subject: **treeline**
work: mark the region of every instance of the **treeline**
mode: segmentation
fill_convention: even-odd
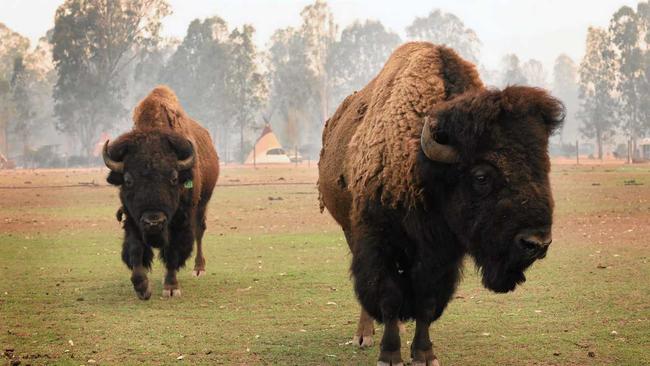
[[[534,85],[550,89],[567,104],[568,118],[556,141],[561,147],[581,136],[596,140],[599,146],[612,140],[617,132],[635,140],[648,132],[646,79],[647,2],[639,4],[637,11],[624,7],[615,14],[608,30],[590,29],[585,57],[579,65],[564,54],[557,58],[551,82],[539,60],[520,61],[515,54],[505,56],[499,70],[490,70],[480,64],[481,41],[476,32],[465,26],[457,16],[437,10],[416,19],[405,29],[406,39],[374,20],[358,21],[341,30],[325,0],[318,0],[301,10],[301,25],[276,30],[262,50],[253,41],[255,31],[253,24],[234,27],[218,16],[192,20],[183,39],[161,38],[161,21],[173,11],[165,0],[67,0],[56,10],[54,27],[32,48],[26,38],[0,24],[0,152],[25,165],[62,165],[61,153],[68,153],[67,163],[84,162],[94,154],[103,133],[114,136],[130,128],[130,109],[154,86],[161,83],[170,85],[177,93],[188,113],[209,128],[225,161],[242,161],[265,124],[270,123],[287,149],[298,148],[303,156],[316,158],[320,145],[320,136],[324,122],[346,96],[362,87],[376,75],[392,51],[406,40],[426,40],[452,47],[467,59],[477,63],[486,84],[500,87],[513,84]]]
[[[632,158],[650,158],[648,150],[645,155],[638,145],[639,139],[650,133],[650,35],[650,3],[641,1],[635,9],[625,6],[614,13],[607,28],[590,27],[588,31],[585,55],[579,67],[579,88],[580,108],[578,117],[582,122],[580,131],[583,136],[595,139],[598,157],[602,158],[604,145],[614,143],[617,136],[622,136],[628,141]],[[620,144],[616,151],[620,155],[625,154],[627,146]]]

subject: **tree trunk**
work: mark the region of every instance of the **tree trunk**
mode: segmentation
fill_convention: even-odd
[[[240,121],[240,159],[241,163],[244,163],[244,158],[245,160],[244,153],[244,125],[243,121]]]
[[[30,149],[29,144],[29,135],[25,129],[22,132],[23,153],[23,158],[24,160],[27,156]]]
[[[602,133],[599,128],[596,132],[597,145],[598,153],[598,159],[602,161],[603,157],[602,140]]]
[[[7,124],[5,118],[4,120],[4,116],[0,115],[0,154],[4,155],[7,159],[9,159],[8,154],[9,150],[8,146],[7,133]]]

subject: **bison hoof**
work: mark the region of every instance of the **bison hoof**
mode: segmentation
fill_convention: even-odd
[[[412,350],[412,359],[413,357],[412,364],[414,366],[440,366],[439,361],[433,353],[431,349],[423,351],[424,350]]]
[[[136,290],[136,293],[139,299],[142,300],[149,300],[151,296],[152,292],[150,288],[148,286],[144,291],[140,291]]]
[[[434,359],[433,361],[414,361],[410,364],[413,366],[440,366],[438,359]]]
[[[133,286],[135,291],[137,295],[140,300],[148,300],[151,296],[152,293],[151,288],[149,281],[145,277],[144,279],[136,277],[132,279]]]
[[[381,351],[378,362],[377,361],[377,366],[404,366],[401,355],[400,350],[396,351]]]
[[[373,343],[373,338],[370,334],[365,336],[354,336],[352,342],[356,345],[361,348],[364,348],[373,346],[374,342]]]
[[[195,277],[200,277],[206,274],[204,269],[195,269],[192,271],[192,275]]]
[[[163,289],[162,294],[163,297],[167,298],[172,297],[177,297],[175,298],[181,297],[181,289]]]

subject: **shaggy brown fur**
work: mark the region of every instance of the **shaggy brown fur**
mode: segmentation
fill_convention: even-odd
[[[327,123],[324,130],[319,168],[319,184],[321,211],[325,206],[344,229],[349,228],[349,213],[352,200],[351,191],[356,192],[355,199],[380,199],[383,203],[394,206],[400,203],[411,206],[418,201],[421,194],[420,188],[412,184],[417,156],[420,150],[420,137],[424,118],[437,104],[469,90],[484,90],[483,85],[474,66],[458,57],[454,51],[445,47],[437,47],[429,43],[419,42],[405,44],[394,51],[377,77],[360,91],[348,96]]]
[[[189,139],[197,151],[198,158],[193,169],[194,183],[193,202],[196,206],[201,199],[209,198],[219,176],[219,158],[213,146],[209,132],[185,113],[175,94],[169,87],[162,85],[152,90],[149,95],[142,100],[133,111],[134,130],[153,129],[164,131],[171,130]]]
[[[378,75],[363,89],[347,98],[325,126],[319,168],[319,200],[341,226],[352,253],[351,269],[356,295],[363,307],[355,340],[362,346],[372,344],[372,317],[385,324],[378,364],[401,364],[398,320],[416,319],[416,331],[411,347],[413,364],[430,365],[435,361],[429,336],[429,325],[440,317],[453,294],[459,279],[464,256],[469,253],[481,271],[483,284],[494,292],[509,292],[525,280],[524,272],[533,262],[544,257],[551,240],[553,202],[549,180],[548,137],[564,118],[562,104],[542,90],[528,87],[509,87],[503,90],[486,90],[474,66],[463,60],[451,49],[426,43],[409,43],[396,50]]]

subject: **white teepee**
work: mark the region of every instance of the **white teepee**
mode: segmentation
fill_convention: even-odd
[[[267,124],[263,130],[261,135],[255,144],[253,149],[249,154],[245,161],[245,164],[257,164],[280,163],[290,163],[290,160],[285,151],[282,147],[277,138],[271,129],[270,125]]]

